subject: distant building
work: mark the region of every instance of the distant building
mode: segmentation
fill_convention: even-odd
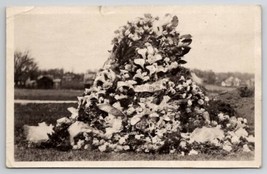
[[[255,82],[254,78],[250,78],[252,79],[246,80],[245,85],[248,87],[254,87],[255,86]]]
[[[230,77],[225,80],[221,82],[221,86],[228,87],[239,87],[241,83],[241,80],[239,78],[235,77],[235,78],[232,76]]]
[[[54,78],[50,75],[40,75],[37,79],[37,87],[41,89],[52,89],[54,84],[53,79]]]
[[[61,87],[61,79],[57,78],[58,79],[53,79],[53,87],[56,89],[60,89]]]
[[[62,78],[64,82],[65,81],[70,82],[71,81],[75,78],[75,74],[71,73],[72,72],[68,72],[64,74]]]
[[[85,74],[84,77],[84,87],[87,88],[91,87],[94,81],[96,74],[96,72],[89,72]]]
[[[31,80],[29,77],[25,82],[25,87],[28,88],[36,88],[37,87],[37,83],[36,80]]]
[[[241,82],[241,80],[240,79],[236,77],[237,78],[234,78],[233,82],[233,86],[238,87],[240,86]]]

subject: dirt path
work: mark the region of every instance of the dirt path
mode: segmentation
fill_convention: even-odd
[[[77,103],[76,99],[75,101],[73,100],[68,100],[64,101],[60,100],[23,100],[17,99],[13,101],[15,102],[14,103],[24,104],[33,103],[41,103],[39,104],[46,103]]]

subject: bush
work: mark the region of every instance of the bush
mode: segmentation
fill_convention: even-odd
[[[253,97],[254,95],[254,88],[250,88],[246,86],[242,87],[239,87],[238,90],[241,98],[242,97]]]

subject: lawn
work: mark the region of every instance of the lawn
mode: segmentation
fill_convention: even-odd
[[[34,100],[77,100],[77,96],[81,96],[83,94],[83,90],[67,90],[59,89],[61,90],[53,89],[15,89],[15,99]]]
[[[22,132],[22,127],[24,124],[33,125],[44,121],[49,124],[51,123],[54,124],[58,118],[65,116],[69,116],[70,114],[67,110],[68,107],[76,107],[78,104],[69,104],[63,103],[61,104],[28,104],[24,105],[20,104],[15,104],[15,160],[18,161],[93,161],[122,160],[186,160],[190,161],[203,160],[253,160],[254,156],[254,152],[247,153],[241,152],[236,153],[225,156],[219,154],[215,155],[200,154],[192,156],[180,156],[176,154],[155,154],[135,153],[131,152],[123,153],[102,153],[98,151],[94,150],[79,150],[61,151],[54,149],[48,149],[28,148],[24,139]]]

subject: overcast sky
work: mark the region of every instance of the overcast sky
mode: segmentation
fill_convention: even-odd
[[[254,72],[255,44],[255,20],[255,16],[246,9],[234,10],[230,8],[213,7],[208,10],[204,7],[190,8],[192,7],[184,7],[175,9],[165,8],[160,10],[153,8],[124,8],[123,10],[113,9],[104,9],[94,8],[79,10],[74,13],[71,9],[60,11],[54,9],[49,13],[44,13],[38,8],[15,16],[14,29],[15,49],[21,51],[29,50],[41,69],[56,68],[63,68],[67,71],[84,72],[89,69],[100,69],[110,54],[107,52],[112,48],[111,41],[114,36],[114,31],[120,26],[124,25],[127,21],[143,15],[145,13],[150,12],[154,15],[162,16],[166,12],[176,14],[179,19],[178,31],[182,34],[190,34],[193,36],[192,49],[184,58],[189,62],[184,66],[206,70],[210,69],[216,72]]]

